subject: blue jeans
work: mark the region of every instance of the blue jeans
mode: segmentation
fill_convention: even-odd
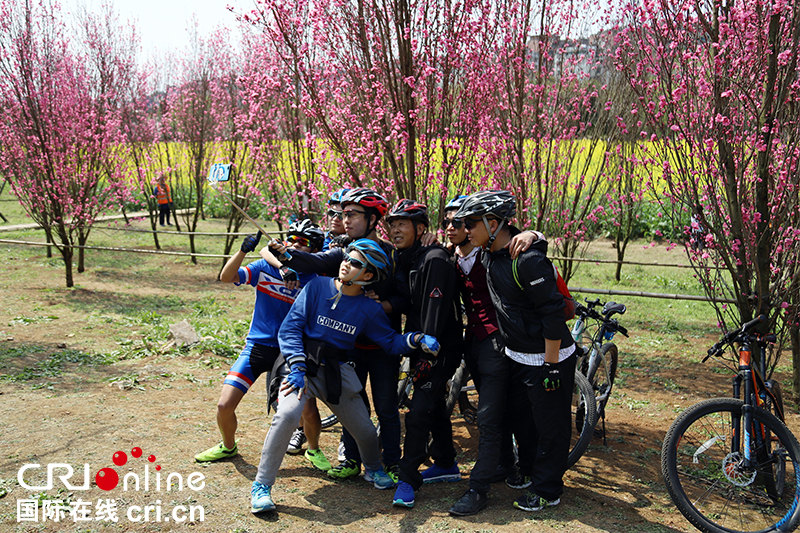
[[[362,385],[366,388],[367,376],[371,384],[372,399],[380,428],[380,439],[383,450],[382,455],[383,463],[388,466],[397,464],[401,457],[401,427],[398,406],[397,388],[400,364],[400,355],[390,355],[383,350],[376,347],[376,349],[364,349],[356,348],[347,355],[355,364],[355,371]],[[342,438],[345,448],[345,457],[360,464],[361,460],[358,447],[354,439],[347,429],[343,429]],[[369,411],[369,403],[364,390],[361,395]]]

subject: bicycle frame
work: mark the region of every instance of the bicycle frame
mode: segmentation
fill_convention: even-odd
[[[733,439],[731,452],[744,452],[743,468],[754,468],[754,461],[751,455],[750,441],[754,436],[750,435],[749,428],[753,427],[753,406],[766,408],[766,397],[769,396],[776,407],[777,417],[785,423],[784,415],[778,400],[771,390],[767,387],[763,376],[766,366],[766,340],[755,335],[743,335],[738,353],[739,357],[739,371],[733,380],[733,398],[744,400],[744,442],[747,443],[744,450],[740,450],[738,437],[741,430],[741,420],[737,418],[732,419],[733,435],[738,438]],[[758,349],[758,361],[753,364],[753,354],[751,348],[754,343]],[[760,427],[762,432],[761,439],[769,438]]]
[[[602,304],[599,299],[591,300],[586,299],[587,307],[579,306],[576,310],[577,318],[571,332],[574,340],[581,349],[578,359],[577,368],[587,377],[589,381],[593,382],[595,372],[600,368],[598,360],[602,348],[605,341],[611,341],[618,330],[627,336],[627,331],[610,318],[611,312],[604,316],[593,309],[597,306]],[[583,346],[586,331],[588,327],[587,319],[593,319],[599,326],[590,340],[590,347],[587,351]],[[596,397],[598,403],[607,401],[611,392],[610,388]],[[624,305],[621,314],[625,311]],[[612,323],[615,327],[609,327]]]

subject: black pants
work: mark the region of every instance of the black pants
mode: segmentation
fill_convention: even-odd
[[[456,454],[452,438],[452,426],[450,416],[446,408],[445,390],[447,381],[452,377],[460,362],[460,353],[450,352],[440,352],[437,358],[438,362],[433,368],[429,380],[415,382],[410,409],[405,418],[406,431],[403,449],[403,456],[399,464],[400,468],[399,478],[412,486],[416,492],[422,485],[423,481],[419,468],[429,455],[436,463],[445,468],[450,467],[455,462]],[[416,353],[411,362],[416,363],[418,357]],[[428,451],[429,435],[432,439],[432,443]]]
[[[542,383],[543,375],[541,366],[529,366],[512,361],[511,390],[509,401],[509,409],[519,410],[520,416],[524,417],[524,413],[532,413],[532,423],[528,427],[529,433],[523,437],[518,434],[518,445],[535,448],[530,472],[523,472],[532,478],[531,491],[548,500],[554,500],[560,497],[563,492],[563,475],[566,470],[571,438],[571,408],[576,358],[575,354],[558,364],[561,375],[561,386],[555,391],[546,391]]]
[[[474,336],[466,343],[465,360],[479,395],[477,422],[479,433],[478,458],[471,472],[469,486],[477,492],[484,494],[489,491],[491,478],[495,475],[499,463],[510,468],[514,465],[510,426],[511,410],[507,409],[507,399],[511,378],[511,361],[504,353],[504,344],[500,333],[496,332],[481,340]]]
[[[165,218],[166,220],[166,225],[170,225],[170,204],[159,204],[159,222],[161,226],[165,226]]]

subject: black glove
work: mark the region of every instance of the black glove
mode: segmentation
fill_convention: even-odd
[[[287,267],[280,268],[280,272],[282,279],[285,283],[288,282],[298,281],[298,275],[296,271],[292,269]]]
[[[542,382],[545,389],[548,392],[554,391],[561,387],[561,376],[559,367],[556,365],[551,363],[545,362],[543,366],[543,380]]]
[[[431,376],[433,367],[436,365],[437,361],[435,358],[429,358],[422,356],[417,362],[415,366],[415,371],[413,379],[413,384],[419,381],[426,382]]]
[[[352,241],[353,239],[346,234],[342,234],[337,236],[332,239],[329,246],[332,247],[346,248]]]
[[[250,235],[246,237],[243,241],[240,249],[244,254],[252,252],[256,249],[262,235],[261,230],[255,235]]]

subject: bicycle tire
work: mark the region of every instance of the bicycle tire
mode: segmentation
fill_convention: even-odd
[[[398,403],[398,407],[409,406],[409,395],[411,391],[411,377],[412,373],[411,362],[411,358],[407,356],[402,359],[399,372],[397,389]]]
[[[785,492],[786,470],[785,458],[781,456],[776,456],[774,460],[769,461],[773,451],[771,435],[768,434],[764,436],[763,448],[759,447],[759,461],[772,465],[760,474],[763,482],[768,494],[774,498],[781,498]],[[765,409],[780,420],[783,420],[783,405],[782,394],[779,382],[772,380],[768,380],[765,385],[771,394],[764,394]]]
[[[604,409],[610,396],[617,369],[618,359],[618,349],[615,344],[610,342],[605,344],[601,347],[595,360],[586,377],[591,383],[596,396],[597,416],[598,420],[605,417]]]
[[[699,530],[709,533],[792,531],[800,524],[800,488],[795,467],[800,459],[800,444],[784,424],[772,414],[761,408],[753,408],[753,427],[749,432],[739,431],[737,436],[733,429],[735,419],[743,422],[743,401],[731,398],[719,398],[702,401],[680,414],[668,431],[662,447],[661,468],[667,490],[672,500],[686,519]],[[757,480],[765,464],[749,469],[740,468],[738,463],[741,453],[733,450],[742,450],[741,436],[747,433],[759,433],[758,428],[765,428],[772,437],[768,441],[774,446],[769,455],[786,457],[785,487],[794,487],[790,494],[777,498],[768,494]],[[754,449],[750,456],[758,458],[760,450]]]
[[[597,421],[596,404],[594,392],[590,383],[584,375],[576,370],[572,406],[572,419],[575,429],[572,433],[572,438],[568,460],[567,469],[571,468],[583,455],[587,449],[592,439],[595,425]]]
[[[451,417],[462,388],[462,387],[469,378],[469,374],[463,359],[451,379],[447,382],[446,403],[446,411]]]

